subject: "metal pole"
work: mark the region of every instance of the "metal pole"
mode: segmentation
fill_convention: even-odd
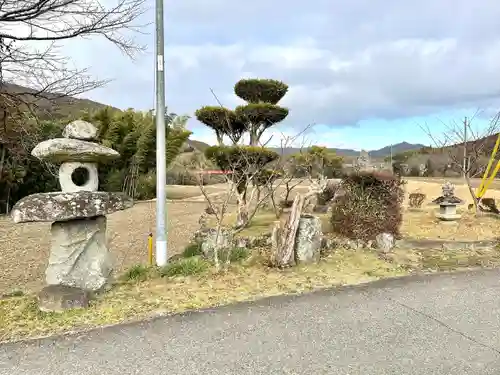
[[[156,194],[156,265],[163,266],[167,264],[167,256],[166,227],[165,223],[167,214],[166,209],[166,142],[165,115],[165,86],[164,63],[164,17],[163,0],[156,0],[156,98]]]
[[[463,160],[463,177],[465,178],[467,175],[467,166],[468,168],[467,158],[467,117],[465,117],[464,122],[464,141]]]

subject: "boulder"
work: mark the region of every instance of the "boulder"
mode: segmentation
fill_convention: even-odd
[[[46,271],[46,281],[48,285],[61,285],[94,291],[102,290],[109,284],[113,267],[110,254],[106,245],[106,216],[100,216],[95,218],[66,221],[53,223],[51,227],[51,245],[49,261]]]
[[[11,212],[11,218],[15,223],[32,222],[45,222],[62,221],[100,216],[110,214],[117,211],[126,209],[133,206],[133,199],[122,193],[80,191],[78,192],[58,192],[33,194],[22,199],[16,203]]]
[[[82,120],[77,120],[70,123],[64,128],[63,133],[63,137],[67,138],[83,140],[90,141],[97,139],[97,128],[92,124]]]
[[[45,287],[39,292],[38,297],[39,310],[46,312],[62,312],[69,309],[78,308],[86,308],[89,306],[90,298],[90,292],[79,288],[65,286],[63,285],[51,285]]]
[[[208,259],[213,259],[214,253],[214,249],[219,247],[219,251],[226,250],[233,246],[233,234],[232,230],[228,229],[222,229],[217,237],[217,232],[214,228],[209,228],[205,233],[201,245],[201,249],[204,256]]]
[[[295,258],[298,263],[310,263],[319,261],[323,235],[322,232],[322,226],[321,221],[318,217],[310,215],[304,215],[300,218],[295,241]]]
[[[385,252],[383,253],[389,252],[394,248],[395,244],[395,239],[393,235],[389,233],[380,233],[380,234],[376,236],[376,241],[377,249],[381,250],[381,252]]]
[[[63,138],[57,138],[40,142],[32,151],[32,155],[41,160],[57,163],[69,161],[76,162],[103,162],[113,160],[119,158],[120,156],[118,152],[112,149],[99,144],[77,139]]]

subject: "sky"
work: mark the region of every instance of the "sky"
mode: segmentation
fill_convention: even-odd
[[[241,103],[232,90],[238,79],[250,77],[279,79],[289,84],[289,91],[280,104],[289,108],[291,114],[273,132],[265,133],[277,140],[282,134],[293,136],[308,126],[307,139],[309,143],[332,147],[372,150],[403,141],[433,145],[422,126],[427,126],[435,133],[443,132],[445,124],[475,115],[476,127],[485,126],[500,104],[500,2],[492,0],[409,0],[405,1],[387,0],[251,0],[165,0],[165,35],[166,103],[172,112],[193,115],[194,111],[204,105],[218,105],[211,88],[225,107],[233,107]],[[113,80],[106,87],[82,95],[90,99],[122,108],[148,109],[154,107],[154,28],[152,24],[136,37],[138,42],[147,46],[147,51],[131,60],[103,39],[73,42],[64,47],[75,62],[97,77]],[[193,133],[192,139],[215,143],[213,133],[193,117],[188,126]],[[154,1],[148,0],[149,11],[145,13],[143,20],[154,22]]]

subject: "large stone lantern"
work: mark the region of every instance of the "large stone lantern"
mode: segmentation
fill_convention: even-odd
[[[38,222],[52,222],[50,255],[46,272],[46,282],[48,286],[41,291],[40,298],[41,308],[48,310],[58,310],[78,306],[85,306],[88,302],[89,293],[101,291],[107,287],[111,281],[113,266],[112,258],[109,252],[106,239],[106,215],[132,207],[133,203],[131,198],[120,192],[109,192],[97,191],[99,184],[97,162],[107,161],[119,158],[119,154],[114,150],[94,142],[97,136],[97,130],[92,124],[82,121],[74,121],[65,127],[62,138],[51,139],[40,143],[32,150],[32,155],[43,161],[60,164],[58,177],[62,191],[34,194],[23,198],[12,208],[11,217],[15,223]],[[76,173],[84,176],[83,181],[75,182]]]

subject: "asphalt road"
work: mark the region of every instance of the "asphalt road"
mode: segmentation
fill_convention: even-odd
[[[105,329],[78,336],[0,346],[0,374],[18,375],[112,375],[139,374],[143,375],[238,374],[378,375],[435,374],[500,374],[500,271],[477,271],[462,274],[418,277],[380,282],[361,287],[347,288],[296,297],[279,297],[259,302],[160,319],[151,322]]]

